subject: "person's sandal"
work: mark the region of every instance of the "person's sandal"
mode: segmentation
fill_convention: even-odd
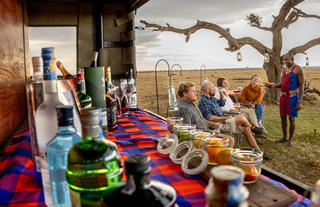
[[[288,141],[287,144],[288,147],[292,147],[293,146],[293,142],[292,141]]]
[[[288,140],[283,138],[274,142],[277,143],[284,143],[288,142]]]
[[[269,161],[273,160],[273,158],[269,156],[264,152],[263,155],[263,160],[265,161]]]

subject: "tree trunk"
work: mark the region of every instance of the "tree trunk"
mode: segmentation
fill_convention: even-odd
[[[281,74],[280,57],[278,58],[270,58],[270,59],[269,63],[265,63],[263,66],[264,70],[265,69],[267,77],[269,82],[274,83],[280,83],[281,79]],[[280,91],[277,87],[276,89],[269,89],[268,92],[269,97],[273,100],[278,101],[280,96]]]

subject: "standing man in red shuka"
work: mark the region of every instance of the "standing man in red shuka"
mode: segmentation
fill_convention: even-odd
[[[281,88],[281,93],[279,105],[280,109],[281,122],[282,126],[283,138],[275,142],[282,143],[287,143],[288,146],[292,146],[293,142],[292,140],[294,135],[295,127],[295,119],[298,115],[298,112],[301,108],[302,99],[304,91],[304,73],[300,66],[296,65],[294,62],[294,55],[289,53],[284,55],[283,60],[284,68],[282,72],[281,82],[279,83],[270,85],[269,87],[274,88]],[[289,116],[290,126],[290,135],[288,140],[287,138],[287,116]]]

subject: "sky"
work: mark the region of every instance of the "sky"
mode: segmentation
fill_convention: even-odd
[[[178,28],[186,28],[194,25],[197,20],[208,21],[219,25],[224,28],[230,28],[231,34],[237,38],[248,36],[255,38],[270,48],[272,44],[272,33],[251,27],[247,23],[246,16],[253,13],[263,17],[262,22],[262,26],[270,26],[273,19],[272,15],[277,15],[284,2],[283,0],[184,0],[150,0],[147,3],[137,10],[136,19],[136,26],[144,26],[140,21],[141,19],[151,23],[156,23],[164,26],[167,23]],[[180,64],[183,69],[200,69],[200,65],[205,65],[207,69],[232,68],[261,68],[263,63],[263,56],[254,49],[249,46],[245,46],[240,49],[242,56],[242,61],[238,62],[236,58],[236,52],[229,52],[224,49],[228,46],[225,39],[219,38],[219,34],[213,31],[205,30],[200,30],[191,35],[189,42],[186,44],[184,35],[171,32],[154,32],[150,27],[143,30],[136,30],[136,41],[137,67],[138,71],[154,71],[156,62],[160,59],[165,58],[169,63],[171,67],[174,64]],[[283,30],[283,46],[282,55],[290,49],[305,43],[310,40],[320,36],[320,19],[308,18],[310,19],[300,18],[298,21],[290,25],[288,29]],[[296,7],[307,13],[320,15],[320,0],[307,0]],[[320,46],[316,46],[306,51],[311,66],[320,66]],[[306,59],[306,55],[298,53],[295,57],[295,63],[305,66]],[[158,65],[158,70],[167,70],[166,65],[162,63]]]

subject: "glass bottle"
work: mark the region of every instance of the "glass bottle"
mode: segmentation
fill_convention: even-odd
[[[56,64],[58,68],[61,72],[64,77],[64,78],[68,79],[69,78],[73,78],[73,76],[68,72],[60,61],[57,61]]]
[[[68,153],[72,146],[80,141],[81,137],[77,135],[76,131],[73,124],[73,106],[56,106],[58,121],[58,130],[57,134],[47,145],[47,153],[48,165],[50,176],[50,181],[52,197],[54,206],[65,207],[71,206],[70,194],[68,184],[66,180],[66,173]]]
[[[319,179],[316,183],[316,184],[311,195],[311,203],[312,201],[311,207],[320,207],[320,181]]]
[[[178,111],[178,108],[176,96],[174,86],[170,85],[168,88],[168,93],[169,101],[168,99],[169,105],[169,110],[176,111]]]
[[[105,70],[105,77],[106,95],[105,93],[106,101],[107,119],[108,129],[109,131],[113,131],[117,126],[117,99],[114,98],[112,93],[113,85],[111,81],[111,69],[110,67],[106,67]]]
[[[100,124],[99,110],[95,108],[89,108],[82,111],[81,117],[83,137],[81,141],[73,146],[70,150],[68,156],[67,181],[69,185],[72,204],[75,206],[101,206],[101,198],[104,191],[116,185],[118,185],[121,179],[123,170],[121,165],[119,153],[118,153],[116,144],[110,141],[100,138],[100,129],[99,122]]]
[[[52,204],[50,184],[48,166],[46,154],[46,146],[49,141],[54,137],[58,130],[57,123],[56,106],[63,105],[60,101],[58,97],[57,90],[57,80],[44,80],[44,88],[45,92],[44,97],[44,102],[37,109],[35,119],[37,136],[41,170],[42,181],[46,204],[49,206]]]
[[[93,55],[91,59],[91,62],[89,67],[97,67],[98,52],[96,50],[95,52],[94,50]]]
[[[125,162],[125,166],[127,179],[126,183],[122,183],[116,186],[105,191],[103,195],[103,206],[111,207],[126,206],[139,206],[144,207],[155,206],[159,207],[166,206],[173,206],[175,202],[176,198],[176,192],[174,188],[169,185],[163,183],[159,181],[151,180],[149,176],[151,170],[150,163],[150,159],[148,156],[139,154],[141,155],[133,155],[126,158]]]
[[[87,94],[85,93],[84,80],[84,69],[79,69],[81,68],[77,69],[77,95],[80,102],[80,107],[83,108],[88,108],[92,106],[92,101],[91,97]]]
[[[36,179],[38,186],[42,186],[41,178],[41,174],[40,159],[38,148],[38,141],[36,133],[36,128],[35,117],[36,111],[38,108],[42,103],[44,99],[43,80],[43,62],[42,57],[32,57],[33,73],[33,75],[28,81],[26,89],[27,89],[28,113],[28,117],[31,141],[32,154],[33,160],[34,158],[36,172],[37,174]]]
[[[127,85],[127,91],[128,103],[127,108],[131,109],[136,109],[137,107],[137,95],[136,90],[135,81],[133,77],[133,69],[130,69],[130,73]]]

